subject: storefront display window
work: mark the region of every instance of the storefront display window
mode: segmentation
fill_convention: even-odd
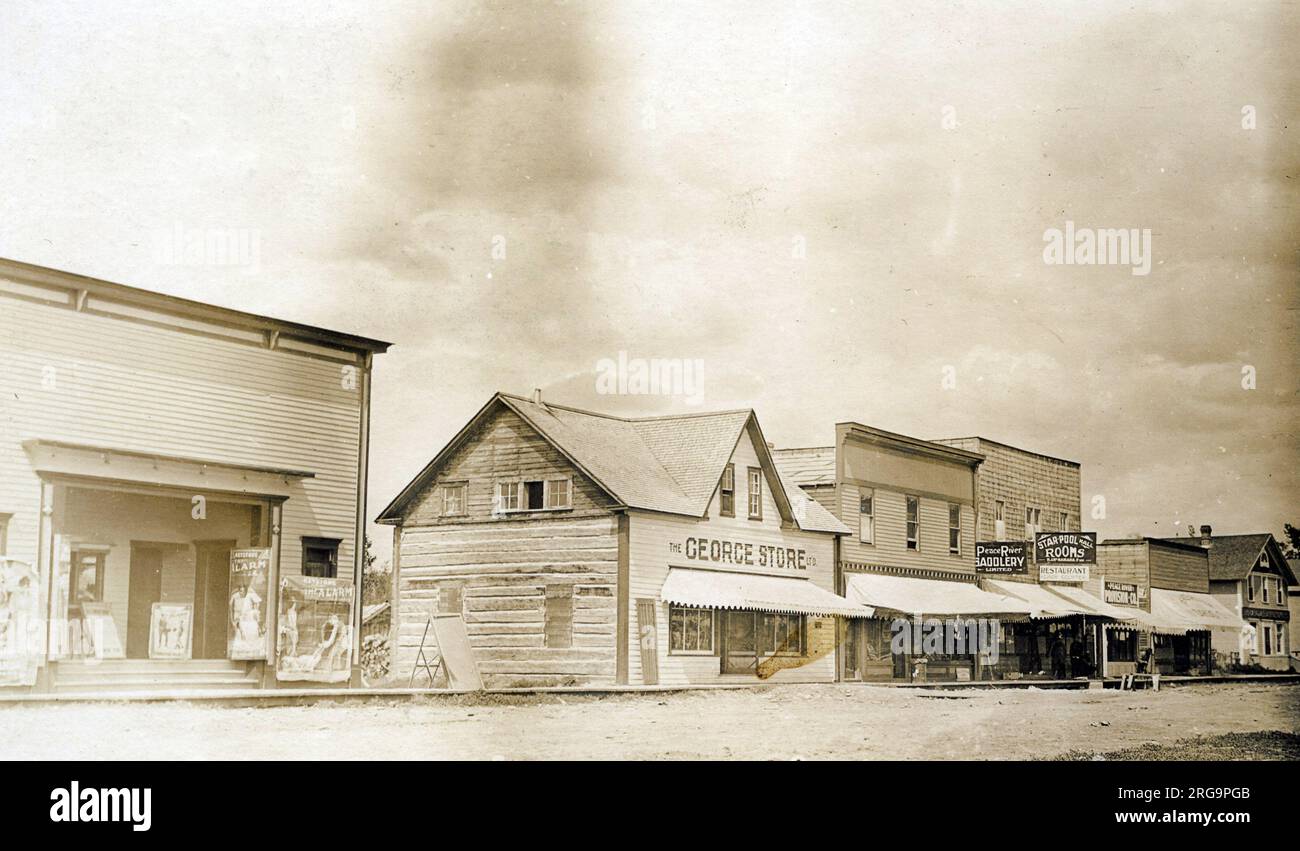
[[[1110,662],[1135,662],[1137,658],[1137,634],[1134,630],[1122,629],[1114,629],[1109,632],[1107,648],[1107,657]]]
[[[672,606],[670,610],[670,651],[684,653],[712,653],[714,648],[713,640],[714,632],[714,614],[712,610]]]
[[[802,655],[804,643],[804,616],[786,614],[764,613],[762,625],[762,637],[770,642],[767,647],[760,646],[760,650],[781,655]]]

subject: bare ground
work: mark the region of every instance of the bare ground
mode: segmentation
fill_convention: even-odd
[[[0,707],[0,759],[689,759],[1004,759],[1124,757],[1159,758],[1266,758],[1288,750],[1267,744],[1269,737],[1244,737],[1197,748],[1174,743],[1236,733],[1300,733],[1300,684],[1210,684],[1153,691],[973,690],[940,692],[855,685],[765,686],[750,690],[593,696],[539,695],[426,698],[243,708],[190,704],[80,704]]]

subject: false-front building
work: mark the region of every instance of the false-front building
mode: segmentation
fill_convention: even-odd
[[[70,691],[268,685],[278,682],[347,681],[352,673],[360,607],[351,606],[363,527],[371,362],[387,343],[199,303],[8,260],[0,261],[0,557],[0,687]],[[278,620],[281,603],[293,613]]]
[[[437,658],[426,627],[434,615],[461,616],[476,669],[487,687],[590,685],[680,685],[738,680],[831,681],[835,678],[837,619],[870,614],[834,593],[837,537],[848,528],[780,477],[752,410],[645,418],[620,418],[498,392],[380,515],[379,522],[394,525],[394,593],[398,641],[394,669],[399,678],[411,676],[421,649]]]

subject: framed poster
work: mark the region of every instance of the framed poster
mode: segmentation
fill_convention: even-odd
[[[190,659],[192,652],[193,603],[170,603],[156,602],[152,604],[149,641],[149,659]]]
[[[299,576],[283,577],[280,584],[276,671],[277,681],[306,681],[332,683],[346,682],[350,679],[352,640],[352,613],[354,601],[354,588],[351,581],[346,579]]]
[[[230,596],[228,614],[227,656],[233,660],[265,660],[267,656],[267,628],[266,605],[268,593],[271,553],[270,549],[234,549],[230,556]]]

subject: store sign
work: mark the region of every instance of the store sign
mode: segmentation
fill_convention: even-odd
[[[1249,607],[1243,607],[1242,612],[1242,619],[1248,619],[1282,621],[1289,621],[1290,617],[1290,613],[1288,609],[1272,609]]]
[[[994,574],[1026,574],[1028,558],[1026,542],[976,542],[976,572]]]
[[[1040,565],[1047,564],[1090,565],[1096,563],[1096,532],[1040,532],[1035,535],[1035,561]]]
[[[228,657],[233,660],[263,660],[267,658],[267,629],[266,606],[268,594],[271,554],[270,549],[238,549],[230,551],[230,584],[231,593],[228,615]]]
[[[1090,581],[1090,566],[1086,564],[1039,564],[1039,581],[1071,582],[1073,583]]]
[[[277,663],[276,676],[281,681],[346,682],[350,677],[354,588],[350,579],[292,576],[281,579],[280,588]]]
[[[1110,604],[1134,607],[1139,605],[1138,585],[1134,584],[1105,581],[1103,598],[1106,603]]]
[[[715,539],[688,537],[681,543],[669,542],[669,550],[671,554],[684,556],[687,560],[708,562],[725,565],[745,566],[770,569],[803,571],[816,565],[816,558],[801,548],[784,547],[747,542]]]

